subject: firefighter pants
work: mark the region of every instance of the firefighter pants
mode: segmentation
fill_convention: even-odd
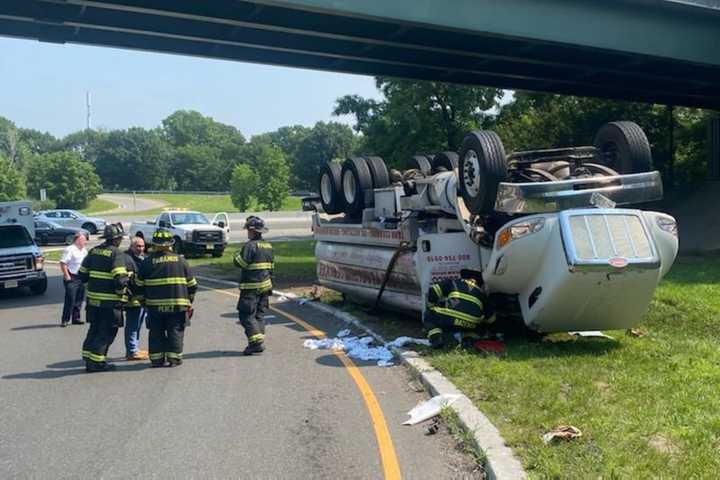
[[[149,357],[152,364],[164,364],[166,361],[170,363],[181,363],[186,323],[187,312],[183,311],[179,312],[159,312],[153,309],[149,309],[147,316],[147,324],[149,331],[148,345],[149,347]]]
[[[479,322],[473,326],[464,321],[460,321],[448,315],[440,314],[431,310],[426,310],[423,321],[427,333],[427,337],[434,348],[440,348],[446,344],[451,340],[452,334],[457,333],[461,334],[462,340],[479,338],[479,334],[482,329],[483,324]]]
[[[104,365],[107,361],[107,353],[110,346],[116,337],[119,327],[123,325],[121,308],[101,308],[88,306],[86,310],[86,317],[90,325],[82,349],[82,356],[87,364]]]
[[[243,327],[249,343],[263,343],[265,338],[265,321],[264,317],[269,308],[269,299],[271,292],[258,293],[257,291],[242,290],[237,306],[239,321]]]

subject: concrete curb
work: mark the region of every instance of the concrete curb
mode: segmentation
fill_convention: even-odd
[[[497,429],[483,413],[473,405],[469,398],[460,392],[458,388],[443,375],[415,352],[396,348],[392,348],[393,353],[412,371],[418,375],[426,389],[432,395],[447,394],[456,394],[461,396],[451,407],[455,412],[461,425],[466,431],[471,432],[474,443],[486,456],[485,470],[489,479],[505,480],[526,479],[527,475],[518,459],[514,456]],[[346,323],[351,324],[373,337],[380,343],[384,344],[389,343],[386,339],[362,323],[357,317],[328,305],[309,301],[304,304],[330,315]],[[197,280],[213,282],[229,286],[236,287],[236,283],[207,277],[196,276]],[[275,294],[294,300],[301,298],[294,294],[275,290]]]

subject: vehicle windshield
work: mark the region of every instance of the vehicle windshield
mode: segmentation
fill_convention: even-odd
[[[202,214],[195,212],[188,212],[184,213],[175,213],[171,214],[172,221],[173,225],[194,224],[210,224],[209,220]]]
[[[20,225],[8,225],[6,226],[0,226],[0,249],[5,248],[13,248],[33,245],[33,241],[25,228]]]

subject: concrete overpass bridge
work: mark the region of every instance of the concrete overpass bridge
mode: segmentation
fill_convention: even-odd
[[[1,0],[0,5],[0,35],[62,43],[74,43],[118,47],[341,72],[442,81],[720,109],[720,0],[255,0]]]

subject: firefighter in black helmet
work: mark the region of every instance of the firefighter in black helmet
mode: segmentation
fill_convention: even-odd
[[[127,301],[128,272],[126,268],[124,255],[118,248],[124,235],[122,224],[107,224],[101,237],[105,242],[90,250],[78,272],[83,283],[87,283],[87,319],[90,324],[82,349],[82,356],[86,365],[86,371],[91,372],[114,370],[116,366],[107,362],[107,352],[115,338],[119,327],[122,326],[122,307]]]
[[[248,341],[248,347],[242,352],[246,355],[264,352],[265,328],[264,316],[269,307],[269,298],[272,292],[273,255],[272,244],[262,239],[262,234],[268,231],[263,220],[255,216],[251,216],[246,219],[244,228],[248,230],[248,236],[249,240],[234,257],[234,264],[242,270],[239,284],[240,296],[237,306],[239,320],[245,331]]]
[[[135,289],[147,311],[147,325],[149,329],[149,358],[153,367],[174,367],[182,364],[183,345],[185,328],[189,326],[192,315],[192,304],[197,288],[197,282],[192,273],[186,260],[182,255],[171,252],[174,241],[172,234],[168,230],[158,229],[152,237],[153,253],[144,259],[135,277]]]
[[[442,348],[453,333],[460,333],[463,345],[467,346],[479,338],[478,332],[495,320],[490,304],[482,287],[484,283],[481,272],[464,268],[460,273],[461,279],[449,279],[432,285],[427,295],[427,306],[423,320],[424,325],[427,331],[427,336],[433,348]]]

